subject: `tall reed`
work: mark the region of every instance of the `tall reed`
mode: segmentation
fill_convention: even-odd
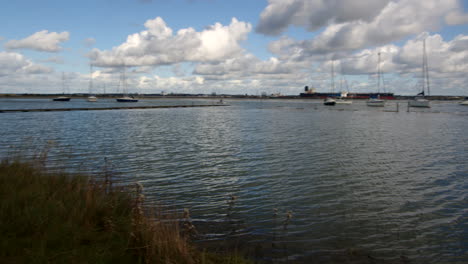
[[[189,241],[189,236],[181,232],[180,223],[181,216],[165,213],[161,209],[145,207],[142,185],[124,186],[120,184],[113,184],[110,176],[106,173],[102,179],[70,174],[47,172],[41,164],[24,162],[16,160],[3,160],[0,164],[0,263],[211,263],[248,263],[235,255],[224,257],[197,250]]]

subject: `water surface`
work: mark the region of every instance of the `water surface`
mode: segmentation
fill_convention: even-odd
[[[194,222],[201,232],[200,241],[222,244],[225,238],[239,242],[239,247],[253,247],[258,257],[267,262],[290,262],[295,263],[326,262],[428,263],[468,263],[467,191],[468,153],[468,107],[451,102],[432,102],[431,109],[412,109],[408,113],[404,101],[399,102],[400,112],[394,112],[397,101],[391,102],[384,108],[367,108],[364,101],[356,101],[351,105],[329,107],[316,100],[226,100],[228,107],[22,113],[0,113],[0,155],[4,156],[19,152],[40,152],[47,143],[54,144],[48,155],[51,163],[71,171],[98,172],[103,170],[105,157],[108,161],[107,166],[130,182],[139,181],[143,184],[148,202],[161,202],[174,208],[189,208]],[[106,106],[119,105],[112,100],[101,99],[97,104],[75,99],[68,103],[52,102],[46,99],[0,99],[0,109],[71,107]],[[157,99],[139,101],[139,105],[209,104],[216,101],[205,99]],[[286,223],[288,210],[293,217]],[[229,203],[232,196],[237,198]]]

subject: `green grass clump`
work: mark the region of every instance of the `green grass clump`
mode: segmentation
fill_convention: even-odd
[[[30,163],[14,161],[1,161],[0,166],[0,263],[248,263],[237,256],[222,257],[197,251],[179,229],[179,223],[171,217],[143,207],[141,192],[129,192],[128,188],[112,186],[107,180],[98,181],[84,176],[48,172],[42,168]],[[147,211],[154,211],[149,216]]]

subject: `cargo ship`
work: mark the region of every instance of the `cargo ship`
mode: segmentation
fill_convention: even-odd
[[[335,98],[358,99],[362,99],[379,98],[385,100],[394,100],[395,98],[394,94],[392,93],[353,93],[349,92],[331,93],[323,93],[317,92],[316,93],[315,88],[310,88],[310,90],[308,86],[305,86],[304,91],[304,93],[300,93],[300,97],[302,98],[319,99],[324,99],[328,97]]]

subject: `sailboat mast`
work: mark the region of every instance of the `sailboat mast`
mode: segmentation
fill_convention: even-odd
[[[343,74],[343,70],[341,60],[340,62],[340,75],[339,88],[340,90],[339,91],[340,93],[343,92],[343,85],[344,79]]]
[[[378,52],[378,73],[377,71],[378,77],[378,84],[377,82],[378,93],[380,93],[380,89],[381,77],[381,72],[380,68],[381,60],[381,54],[382,53]]]
[[[128,89],[126,79],[126,67],[124,64],[123,71],[123,81],[124,95],[126,96],[128,93]]]
[[[62,94],[65,94],[65,74],[66,73],[62,72]]]
[[[126,96],[127,95],[127,91],[126,76],[125,77],[126,68],[124,64],[123,67],[121,69],[120,75],[119,88],[119,92],[121,88],[122,96]]]
[[[426,50],[426,43],[424,38],[423,43],[423,82],[423,92],[424,92],[426,87],[428,94],[429,96],[430,94],[429,77],[428,66]]]
[[[89,95],[93,94],[92,93],[93,87],[93,80],[92,76],[93,72],[92,64],[90,64],[90,73],[89,88]]]
[[[332,91],[330,92],[334,93],[335,88],[334,77],[334,60],[332,60],[331,69],[331,87]]]

